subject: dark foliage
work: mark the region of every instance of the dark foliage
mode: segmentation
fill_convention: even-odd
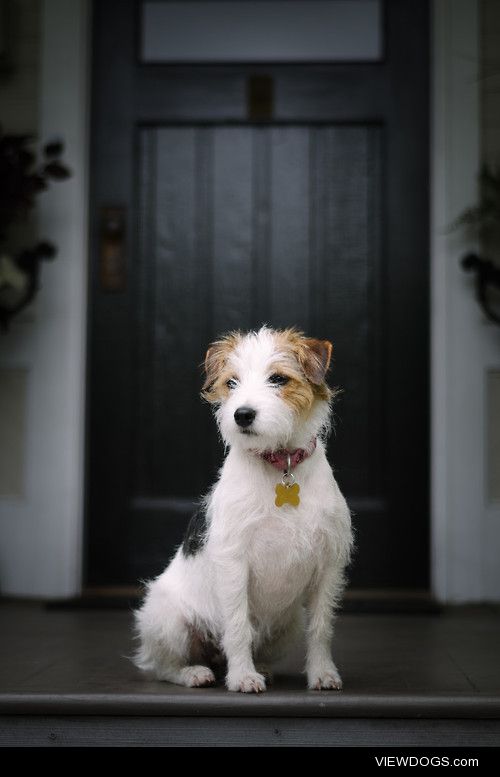
[[[472,233],[497,254],[500,243],[500,168],[490,168],[484,165],[479,176],[479,201],[477,205],[464,211],[452,226],[456,228],[462,227],[472,231]],[[497,255],[494,262],[471,252],[461,260],[462,268],[475,276],[475,286],[476,298],[487,318],[500,326],[500,309],[498,303],[500,288],[500,268]]]
[[[70,171],[61,160],[64,149],[63,143],[59,140],[49,142],[42,149],[41,159],[38,158],[34,146],[34,138],[27,135],[5,135],[0,128],[0,253],[3,253],[2,245],[7,240],[10,228],[14,223],[24,220],[34,206],[38,195],[49,188],[51,181],[62,181],[71,175]],[[27,275],[26,295],[15,306],[3,307],[0,288],[0,325],[5,328],[13,317],[33,299],[39,287],[39,277],[40,261],[54,258],[56,251],[56,247],[47,242],[39,242],[36,246],[27,248],[13,258],[17,268]]]
[[[475,274],[476,297],[487,318],[495,323],[500,325],[500,311],[495,309],[494,300],[494,292],[500,291],[500,268],[494,265],[492,261],[482,258],[475,254],[471,253],[465,256],[461,261],[462,267],[466,272],[471,272]]]
[[[483,166],[479,175],[479,202],[476,206],[466,209],[453,224],[453,228],[462,227],[472,228],[480,237],[487,237],[490,230],[500,229],[500,169],[490,168],[487,165]]]

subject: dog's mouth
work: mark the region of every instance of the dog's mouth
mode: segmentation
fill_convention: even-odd
[[[255,431],[247,428],[241,428],[240,431],[241,434],[252,436],[256,436],[259,434]]]

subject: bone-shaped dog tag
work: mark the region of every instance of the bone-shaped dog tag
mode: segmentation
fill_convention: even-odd
[[[298,483],[296,483],[289,485],[281,483],[277,483],[275,490],[276,493],[275,506],[280,507],[287,503],[293,506],[298,506],[300,503],[299,493],[300,489]]]

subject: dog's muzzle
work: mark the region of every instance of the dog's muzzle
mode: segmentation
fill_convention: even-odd
[[[237,425],[243,429],[248,428],[253,422],[256,416],[256,411],[251,408],[246,406],[242,406],[235,411],[234,416],[235,421]]]

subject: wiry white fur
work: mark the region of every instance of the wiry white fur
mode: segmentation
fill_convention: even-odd
[[[329,466],[321,437],[328,427],[330,409],[326,401],[317,399],[306,418],[300,418],[280,397],[280,390],[267,383],[270,365],[279,357],[274,331],[264,328],[246,336],[230,356],[238,384],[216,411],[219,428],[230,449],[215,485],[205,499],[208,527],[205,545],[196,555],[185,557],[180,548],[165,571],[148,585],[144,603],[135,616],[140,643],[135,659],[137,665],[157,678],[190,686],[208,685],[215,681],[211,668],[199,664],[196,646],[208,638],[219,644],[227,661],[226,687],[231,691],[257,692],[266,690],[265,677],[255,668],[261,660],[271,662],[285,650],[301,626],[302,611],[305,606],[307,647],[306,669],[309,688],[341,688],[341,679],[330,655],[334,612],[342,593],[351,544],[350,513]],[[275,487],[281,476],[277,470],[257,456],[255,450],[306,447],[315,435],[320,436],[314,453],[294,471],[300,486],[300,505],[275,507]],[[256,410],[255,435],[243,435],[234,421],[235,409],[247,404]]]

